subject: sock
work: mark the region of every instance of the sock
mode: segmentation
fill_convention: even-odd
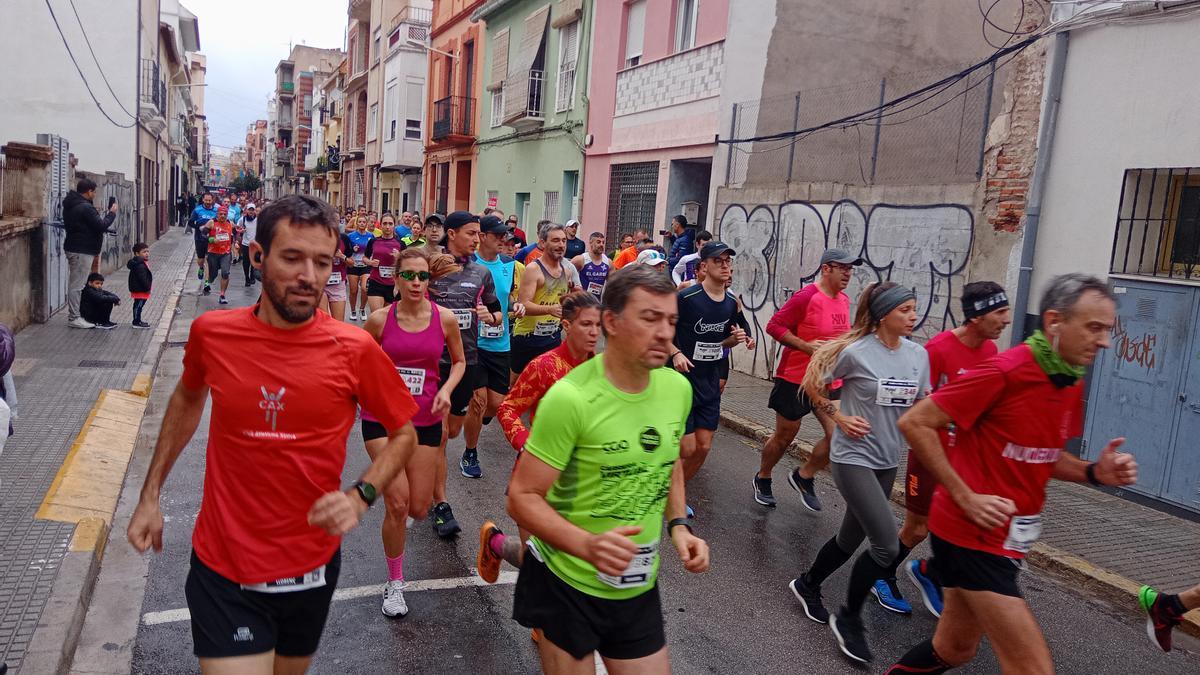
[[[935,651],[931,639],[927,639],[912,648],[894,665],[886,671],[885,675],[901,675],[909,673],[916,673],[937,675],[949,671],[953,666],[945,662]]]
[[[466,457],[470,456],[473,457],[477,456],[477,448],[465,448],[463,456]]]
[[[912,549],[904,544],[903,541],[899,541],[899,545],[898,554],[891,564],[888,577],[895,577],[898,567],[908,556]]]
[[[521,551],[522,547],[521,542],[519,537],[506,537],[503,543],[503,549],[500,555],[506,561],[514,567],[520,569],[522,560]]]
[[[389,581],[404,581],[403,570],[403,561],[404,555],[403,553],[396,557],[387,557],[387,562],[389,574]]]
[[[1159,600],[1173,617],[1179,618],[1188,611],[1183,605],[1179,595],[1175,594],[1160,594]]]
[[[868,550],[861,553],[853,565],[848,586],[846,609],[849,613],[856,615],[860,613],[863,604],[876,580],[884,578],[888,571],[886,567],[877,563]]]
[[[936,568],[932,563],[934,559],[920,559],[919,564],[921,573],[936,584],[942,586],[937,573]]]
[[[503,557],[503,547],[507,537],[502,532],[494,532],[488,541],[488,545],[491,551],[498,557]]]
[[[806,584],[812,586],[819,586],[831,574],[839,568],[850,558],[851,554],[843,551],[837,543],[835,536],[823,545],[809,571],[804,575],[803,579]]]

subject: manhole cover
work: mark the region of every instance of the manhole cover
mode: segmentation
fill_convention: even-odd
[[[119,369],[127,367],[129,361],[119,360],[83,360],[79,362],[79,367],[86,368]]]

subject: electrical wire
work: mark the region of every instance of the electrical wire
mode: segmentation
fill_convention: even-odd
[[[124,113],[136,121],[136,116],[127,110],[114,90],[105,74],[90,42],[87,32],[77,11],[74,0],[69,0],[73,12],[90,53],[104,82],[113,98]]]
[[[96,107],[107,120],[116,127],[125,129],[132,128],[137,124],[136,118],[133,122],[127,124],[123,124],[116,121],[104,110],[89,84],[71,50],[49,0],[45,0],[45,3],[55,26],[69,57]]]

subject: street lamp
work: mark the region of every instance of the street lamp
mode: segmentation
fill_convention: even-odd
[[[406,41],[409,44],[420,47],[428,51],[430,51],[449,57],[447,58],[455,59],[459,58],[455,54],[447,52],[431,47],[418,40],[409,37]]]

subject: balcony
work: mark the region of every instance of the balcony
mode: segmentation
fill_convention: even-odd
[[[527,71],[527,76],[518,73],[506,79],[504,85],[504,113],[503,124],[519,131],[533,129],[541,126],[544,121],[544,86],[545,74],[543,70],[533,69]]]
[[[451,142],[472,140],[474,135],[475,99],[470,97],[457,96],[449,96],[434,102],[434,116],[431,139],[436,142],[446,140]]]
[[[167,106],[167,87],[163,79],[158,62],[152,59],[142,59],[140,95],[139,100],[139,120],[155,135],[161,133],[167,126],[165,117]]]
[[[659,60],[624,69],[617,74],[617,87],[615,115],[619,116],[690,103],[698,100],[719,97],[721,86],[721,75],[724,65],[724,42],[717,42],[674,54]]]
[[[279,82],[277,91],[277,95],[281,97],[294,97],[295,83],[290,81]]]

